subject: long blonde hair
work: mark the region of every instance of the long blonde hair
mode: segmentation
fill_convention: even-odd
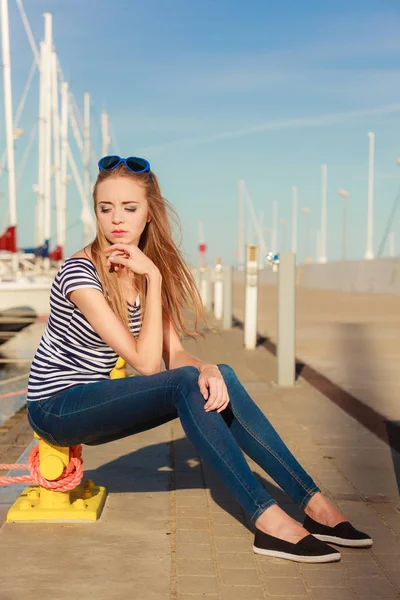
[[[172,223],[177,227],[181,238],[181,226],[176,212],[167,200],[162,196],[158,181],[154,173],[133,173],[122,163],[116,169],[100,171],[93,189],[94,210],[96,215],[96,237],[91,246],[92,259],[98,272],[106,298],[113,311],[117,314],[123,323],[128,327],[128,315],[126,299],[121,282],[116,273],[110,273],[107,264],[107,260],[104,249],[110,245],[98,224],[96,208],[98,189],[103,181],[110,178],[126,177],[144,187],[148,204],[150,221],[146,225],[139,242],[139,248],[158,268],[162,276],[162,301],[163,319],[171,320],[179,336],[184,334],[193,338],[204,334],[198,330],[199,320],[208,327],[203,305],[191,271],[173,238]],[[135,274],[134,280],[136,289],[139,294],[141,307],[141,318],[143,319],[146,303],[146,279],[144,275]],[[183,316],[184,309],[190,309],[194,315],[194,328],[186,327]]]

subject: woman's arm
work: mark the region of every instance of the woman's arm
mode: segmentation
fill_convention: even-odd
[[[163,354],[162,354],[165,364],[167,370],[185,366],[193,366],[197,368],[200,373],[207,367],[216,366],[205,362],[185,351],[172,323],[173,322],[164,322],[163,327]]]
[[[146,301],[146,309],[139,338],[137,341],[127,328],[120,320],[108,304],[100,291],[88,288],[83,288],[72,291],[69,295],[69,299],[75,304],[86,318],[93,328],[106,343],[133,368],[143,375],[151,375],[160,371],[162,352],[162,321],[161,288],[162,278],[158,269],[154,268],[146,276],[148,280],[148,285]]]

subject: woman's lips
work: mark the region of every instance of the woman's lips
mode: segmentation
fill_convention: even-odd
[[[114,231],[116,232],[112,232],[112,235],[116,237],[121,237],[125,236],[127,232],[125,231]]]

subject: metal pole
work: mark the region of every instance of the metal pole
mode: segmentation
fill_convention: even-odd
[[[371,132],[368,133],[369,141],[369,159],[368,182],[368,213],[367,236],[367,247],[365,257],[366,260],[370,260],[374,259],[373,246],[373,213],[374,191],[374,164],[375,142],[375,134]]]
[[[223,315],[223,296],[222,263],[221,259],[217,257],[214,272],[214,315],[217,320],[221,320]]]
[[[292,251],[295,255],[297,251],[297,213],[298,195],[298,191],[297,186],[293,186],[292,189]]]
[[[233,320],[233,314],[232,316],[233,308],[233,269],[231,265],[225,265],[223,269],[223,316],[222,329],[228,329],[232,328]]]
[[[272,224],[271,247],[271,251],[273,255],[275,255],[277,251],[278,235],[278,203],[277,201],[273,201],[273,213]]]
[[[255,245],[249,245],[247,248],[246,273],[245,300],[244,338],[244,345],[246,349],[253,349],[256,347],[257,335],[257,314],[258,292],[258,247]]]
[[[244,204],[244,181],[240,179],[239,184],[239,220],[238,243],[238,270],[244,270],[245,256],[244,257],[245,250],[245,227]]]
[[[66,239],[66,223],[67,189],[68,182],[67,175],[68,149],[68,122],[69,100],[68,83],[64,82],[61,87],[61,163],[60,168],[61,190],[60,206],[61,234],[61,239],[60,244],[64,251]]]
[[[296,265],[294,253],[280,253],[279,260],[278,299],[278,329],[277,352],[277,382],[279,386],[294,386],[295,382],[295,307],[296,303],[295,299],[296,291],[295,287],[296,277]]]
[[[52,15],[49,13],[45,13],[45,48],[44,55],[45,59],[44,64],[44,113],[45,117],[44,122],[44,172],[43,176],[44,186],[44,243],[49,242],[51,234],[51,200],[52,160],[51,152],[52,148],[52,122],[51,124],[52,109],[51,105],[52,99],[52,78],[51,59],[53,42],[52,41]],[[49,269],[50,265],[49,257],[45,257],[43,263],[45,270]]]
[[[45,41],[40,42],[40,75],[39,98],[39,121],[38,144],[38,181],[37,192],[36,215],[36,245],[39,246],[44,243],[44,176],[45,170],[44,166],[45,154],[45,120],[46,116],[45,111],[45,58],[46,50]]]
[[[7,0],[1,0],[1,24],[2,46],[3,68],[4,105],[5,113],[5,122],[7,153],[8,179],[9,203],[9,220],[10,226],[17,227],[17,210],[16,187],[15,168],[14,145],[14,128],[12,104],[11,60],[10,55],[9,25],[8,4]],[[13,268],[16,272],[18,268],[18,256],[16,252],[13,258]]]
[[[84,93],[84,150],[83,154],[84,170],[84,186],[86,202],[87,204],[91,195],[90,172],[89,168],[90,154],[90,94],[87,92]],[[91,230],[91,226],[87,218],[88,205],[84,211],[83,215],[84,237],[84,241],[85,245],[90,243],[92,235]]]
[[[327,218],[327,165],[323,164],[321,167],[321,231],[320,252],[319,263],[327,263],[326,250],[326,240]]]
[[[106,156],[108,155],[110,139],[109,134],[109,117],[107,113],[103,111],[102,116],[102,156]]]
[[[57,60],[55,52],[52,52],[51,56],[52,78],[52,102],[53,122],[54,156],[55,197],[57,213],[57,245],[61,246],[63,234],[62,233],[62,226],[61,181],[61,157],[60,134],[59,100],[58,95],[58,83]]]

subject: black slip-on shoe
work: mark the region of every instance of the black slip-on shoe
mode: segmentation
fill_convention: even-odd
[[[352,526],[348,521],[340,523],[334,527],[325,526],[315,521],[306,514],[303,527],[319,540],[325,542],[348,547],[361,548],[368,548],[373,545],[373,541],[368,534],[359,531]]]
[[[267,556],[279,558],[305,563],[322,563],[339,561],[341,557],[340,553],[323,542],[320,541],[311,535],[305,537],[296,543],[291,543],[272,536],[257,529],[255,535],[253,550],[255,553]]]

